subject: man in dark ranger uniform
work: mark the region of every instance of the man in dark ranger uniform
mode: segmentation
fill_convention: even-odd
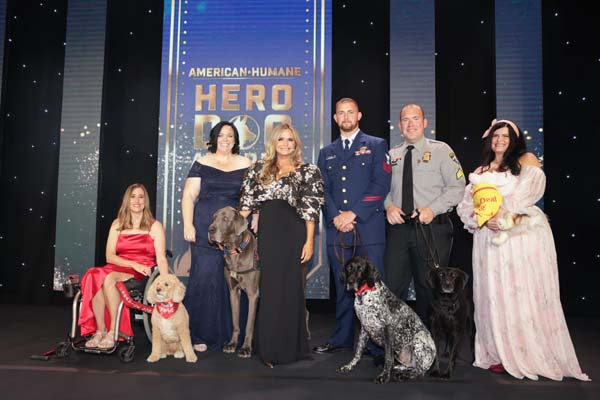
[[[440,141],[425,138],[424,131],[428,124],[422,108],[414,103],[403,106],[400,115],[399,127],[405,138],[405,143],[390,150],[389,155],[392,168],[392,177],[391,190],[385,200],[387,228],[385,263],[385,283],[400,299],[407,299],[409,284],[414,277],[416,296],[416,312],[428,327],[432,294],[427,281],[427,276],[433,262],[438,262],[442,266],[448,266],[453,240],[453,227],[449,214],[462,198],[465,186],[465,177],[461,166],[454,152],[447,144]]]

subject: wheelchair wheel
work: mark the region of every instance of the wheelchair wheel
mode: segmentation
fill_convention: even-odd
[[[133,361],[135,354],[135,346],[132,342],[126,347],[121,347],[118,351],[118,355],[121,361],[127,363]]]

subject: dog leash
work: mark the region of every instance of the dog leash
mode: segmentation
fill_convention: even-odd
[[[431,238],[431,242],[430,242],[423,226],[423,225],[418,218],[419,213],[417,210],[417,216],[415,222],[419,228],[426,246],[429,256],[430,266],[437,270],[440,266],[440,261],[438,252],[437,247],[435,243],[435,235],[433,234],[433,230],[428,223],[429,233]],[[415,237],[418,238],[418,231]],[[426,260],[429,259],[426,257],[422,257]],[[417,251],[419,248],[417,242]]]
[[[121,298],[125,305],[132,309],[135,309],[151,314],[154,308],[154,307],[140,303],[134,300],[131,296],[127,288],[126,287],[124,282],[121,281],[116,283],[116,287],[119,292]]]
[[[357,243],[359,244],[362,251],[363,256],[366,256],[366,253],[362,239],[356,227],[353,227],[352,231],[352,243],[351,247],[346,247],[344,239],[345,234],[338,230],[333,245],[334,255],[342,267],[345,263],[345,254],[344,249],[348,248],[352,248],[352,254],[351,258],[355,256],[357,251]],[[338,242],[340,250],[338,254]]]

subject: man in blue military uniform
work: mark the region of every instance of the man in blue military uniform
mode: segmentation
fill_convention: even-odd
[[[324,222],[326,228],[328,261],[333,273],[336,289],[336,328],[325,344],[313,349],[318,353],[329,353],[352,348],[354,343],[355,317],[353,306],[354,295],[346,291],[340,279],[341,261],[352,258],[352,231],[355,226],[364,244],[365,254],[375,265],[383,277],[385,242],[385,212],[383,202],[390,189],[391,168],[387,160],[387,144],[385,140],[367,135],[359,129],[359,122],[362,116],[354,99],[344,98],[337,102],[334,118],[340,129],[340,137],[320,151],[318,163],[324,181],[325,195],[325,204],[323,208]],[[338,235],[343,236],[344,248],[340,248],[340,239]],[[357,243],[357,254],[362,255],[360,245]]]

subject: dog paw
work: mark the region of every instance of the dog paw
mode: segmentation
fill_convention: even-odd
[[[222,350],[223,350],[224,353],[229,353],[227,354],[235,353],[236,348],[236,344],[228,344],[224,346]]]
[[[349,372],[353,370],[354,366],[351,365],[351,364],[348,364],[344,365],[339,368],[338,367],[338,372]]]
[[[181,350],[176,351],[173,355],[174,357],[175,358],[180,359],[185,357],[185,353]]]
[[[252,352],[251,348],[246,348],[242,347],[239,351],[237,355],[241,358],[250,358],[252,353]]]
[[[155,354],[151,354],[147,359],[147,362],[153,363],[158,361],[161,357]]]
[[[380,384],[387,383],[390,381],[390,373],[387,373],[383,372],[375,378],[374,383]]]
[[[191,354],[186,356],[185,358],[187,363],[193,363],[197,362],[198,358],[194,353]]]

